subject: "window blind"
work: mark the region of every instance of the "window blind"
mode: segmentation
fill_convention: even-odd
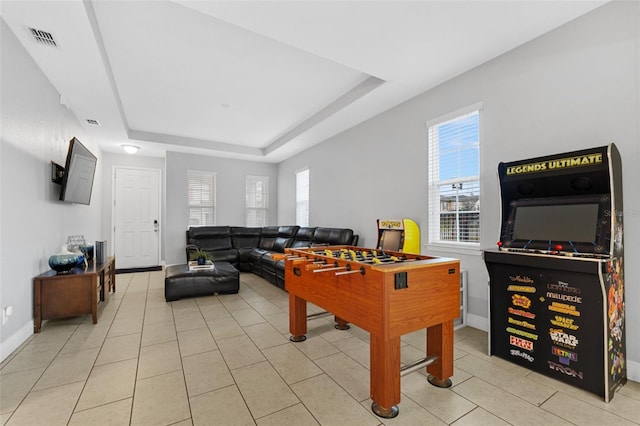
[[[269,178],[265,176],[246,176],[246,190],[245,194],[246,204],[246,226],[261,227],[267,225],[268,219],[269,197]]]
[[[196,226],[215,225],[216,221],[215,211],[216,197],[216,174],[212,172],[187,170],[188,186],[188,192],[189,226]]]
[[[429,170],[428,174],[429,212],[429,243],[455,243],[480,245],[480,201],[479,156],[480,137],[479,126],[479,111],[478,109],[438,122],[429,122],[428,139]]]
[[[300,226],[309,226],[309,201],[310,203],[309,194],[309,169],[305,169],[296,173],[296,224]]]

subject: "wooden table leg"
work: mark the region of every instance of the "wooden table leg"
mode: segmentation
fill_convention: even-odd
[[[397,405],[400,401],[400,337],[396,337],[386,341],[382,337],[370,334],[370,385],[372,404],[372,411],[377,415],[384,418],[392,418],[397,416],[399,412]]]
[[[290,293],[289,296],[289,308],[290,314],[289,318],[290,326],[290,332],[292,335],[289,339],[294,342],[300,342],[306,340],[307,326],[307,301]]]
[[[427,367],[427,371],[430,375],[429,382],[434,385],[440,387],[450,387],[452,383],[449,377],[453,376],[453,339],[454,335],[453,328],[453,319],[427,328],[427,346],[429,355],[436,355],[438,359]]]
[[[111,265],[110,272],[111,278],[110,276],[109,284],[110,290],[112,290],[114,294],[116,291],[116,278],[115,280],[116,275],[116,271],[115,258],[113,260],[113,264]]]
[[[350,329],[350,327],[349,323],[341,318],[334,316],[334,321],[336,322],[335,327],[336,329],[341,330],[346,330]]]
[[[102,303],[105,299],[105,275],[104,270],[99,276],[99,286],[100,290],[99,297],[100,295],[100,300]]]
[[[93,279],[89,279],[88,281],[91,286],[91,308],[92,314],[93,324],[97,324],[97,301],[98,295],[96,282],[95,278]]]
[[[41,329],[42,318],[41,311],[41,281],[36,278],[34,285],[34,333],[39,333]]]

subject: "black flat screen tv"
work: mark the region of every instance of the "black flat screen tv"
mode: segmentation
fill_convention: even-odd
[[[90,203],[97,160],[97,158],[75,137],[70,140],[61,186],[61,190],[59,200],[67,202],[89,205]]]

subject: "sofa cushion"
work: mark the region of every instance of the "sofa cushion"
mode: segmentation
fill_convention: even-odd
[[[294,237],[298,231],[300,227],[296,225],[292,226],[280,226],[278,229],[278,236],[287,238]]]
[[[210,250],[204,249],[209,255],[211,261],[216,262],[223,261],[228,262],[234,265],[238,262],[238,254],[237,250],[233,249],[225,249],[219,250],[221,249]]]
[[[295,248],[308,247],[312,246],[312,242],[316,228],[314,227],[301,227],[297,232],[294,237],[289,247]]]
[[[260,265],[260,261],[263,256],[268,253],[270,253],[270,251],[264,249],[258,248],[253,248],[255,249],[251,249],[247,256],[248,260],[250,263]]]
[[[221,236],[225,236],[230,234],[230,226],[193,226],[188,229],[187,234],[188,239],[197,239]]]
[[[278,237],[279,227],[274,226],[272,227],[263,227],[262,230],[260,240],[258,247],[264,250],[269,250],[269,251],[273,250],[274,243],[276,238]]]
[[[289,247],[292,241],[292,238],[277,237],[274,242],[272,250],[273,251],[281,253],[284,253],[285,248]]]
[[[230,230],[230,226],[205,226],[201,227],[190,227],[187,233],[187,244],[191,244],[195,245],[199,248],[206,250],[219,250],[232,249]]]
[[[258,246],[260,239],[262,228],[258,227],[231,227],[230,230],[233,248],[237,249],[241,249],[254,248]]]
[[[245,263],[250,261],[250,257],[249,259],[250,253],[256,248],[238,248],[240,249],[236,249],[238,254],[238,261],[242,263]]]
[[[263,270],[269,271],[273,273],[275,273],[276,269],[276,266],[279,261],[278,259],[275,259],[270,255],[265,254],[261,259],[262,266]]]
[[[353,237],[353,232],[351,229],[335,228],[325,228],[317,227],[314,233],[313,245],[348,245],[352,243]]]

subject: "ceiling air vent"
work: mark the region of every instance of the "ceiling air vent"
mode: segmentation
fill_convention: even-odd
[[[37,42],[51,46],[58,47],[51,33],[33,28],[29,28],[32,35]]]
[[[102,125],[96,120],[94,119],[86,119],[86,122],[91,125],[100,126]]]

